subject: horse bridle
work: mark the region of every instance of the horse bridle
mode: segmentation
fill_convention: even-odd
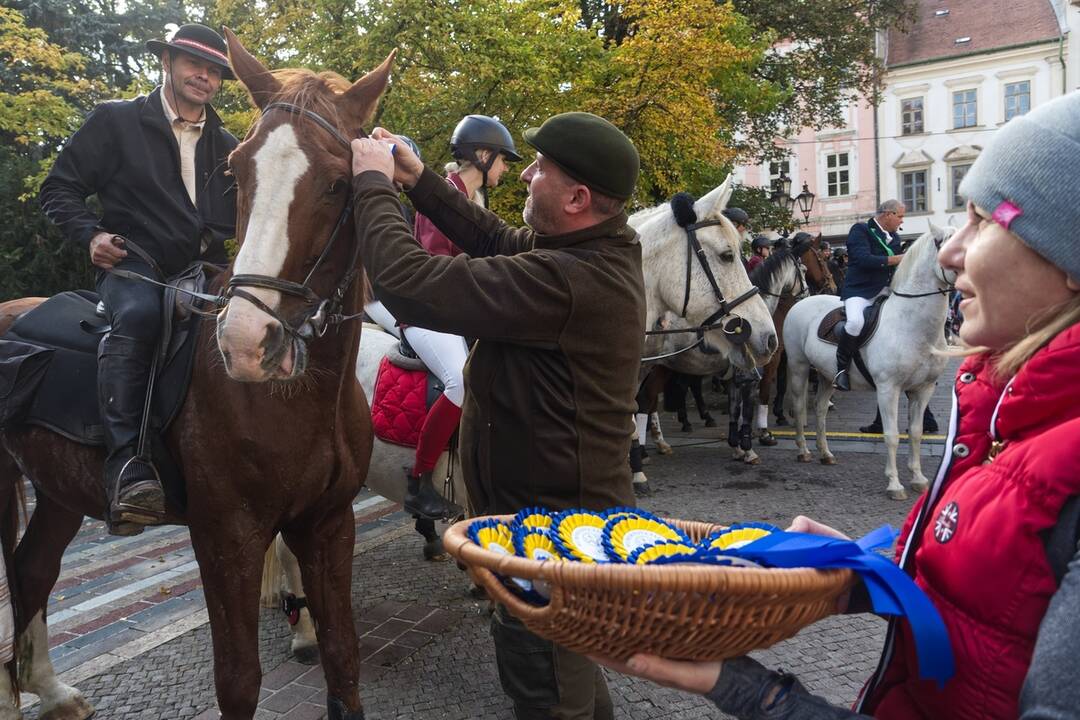
[[[705,343],[704,332],[719,328],[724,332],[730,342],[736,345],[743,345],[750,339],[752,327],[748,320],[740,316],[734,316],[726,322],[718,323],[716,321],[731,315],[733,309],[749,300],[759,293],[759,289],[755,286],[730,301],[725,299],[709,263],[703,248],[696,235],[697,229],[724,224],[722,219],[714,219],[694,222],[683,225],[687,238],[687,255],[685,280],[684,301],[680,316],[685,319],[690,299],[693,263],[695,255],[705,274],[715,298],[719,304],[719,308],[695,327],[652,330],[646,332],[647,336],[693,332],[697,335],[696,341],[690,345],[670,353],[642,358],[642,362],[649,362],[674,356],[685,352]],[[706,354],[717,354],[719,350],[706,346],[701,349]]]
[[[331,324],[339,324],[356,316],[341,316],[345,294],[358,275],[359,243],[353,242],[352,254],[344,272],[334,289],[327,298],[321,298],[310,286],[310,282],[334,248],[338,236],[352,215],[352,199],[348,197],[322,252],[302,283],[285,280],[272,276],[253,274],[234,275],[227,283],[224,293],[225,298],[239,297],[251,303],[278,322],[287,334],[298,340],[306,342],[323,335]],[[301,298],[308,308],[300,322],[294,326],[253,294],[242,288],[262,288]],[[351,142],[331,123],[317,113],[290,103],[274,102],[263,108],[261,118],[274,110],[284,111],[311,120],[328,133],[351,153]],[[362,129],[359,136],[366,137]]]

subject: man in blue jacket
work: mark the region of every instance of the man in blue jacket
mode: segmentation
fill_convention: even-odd
[[[844,303],[846,316],[845,333],[841,336],[837,350],[837,373],[834,379],[834,386],[841,391],[850,391],[849,372],[850,361],[857,347],[857,339],[864,326],[864,310],[888,287],[896,267],[902,259],[901,239],[897,232],[903,221],[906,206],[898,200],[887,200],[878,207],[877,214],[866,222],[857,223],[851,227],[847,240],[848,263],[841,298]]]
[[[159,280],[178,273],[196,258],[223,265],[227,259],[224,241],[235,236],[235,182],[226,172],[228,154],[238,145],[210,105],[223,80],[232,78],[225,41],[213,29],[197,24],[182,25],[170,39],[147,41],[147,49],[162,58],[163,84],[147,96],[100,104],[63,148],[40,192],[41,207],[69,241],[86,248],[97,271],[96,285],[112,327],[99,346],[98,389],[107,454],[105,477],[110,533],[136,535],[144,525],[159,523],[164,515],[164,493],[153,467],[135,459],[153,352],[161,330],[162,292],[158,287],[110,273],[117,268]],[[102,211],[100,217],[86,202],[90,195],[97,195]]]

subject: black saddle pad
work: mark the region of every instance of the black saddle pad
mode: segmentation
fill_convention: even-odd
[[[15,348],[36,347],[49,350],[49,359],[41,377],[36,378],[31,401],[20,413],[21,424],[44,427],[78,443],[94,446],[103,446],[103,431],[97,395],[97,349],[108,322],[96,314],[97,295],[84,291],[60,293],[19,318],[0,339],[0,344]],[[200,320],[198,313],[184,318],[172,318],[169,344],[163,349],[151,405],[150,434],[151,454],[172,504],[180,508],[186,507],[186,491],[179,467],[168,451],[163,436],[182,406],[190,380]]]
[[[824,316],[818,326],[818,338],[826,342],[834,345],[838,343],[839,333],[844,332],[844,327],[846,320],[845,308],[841,305]],[[875,299],[875,301],[864,310],[864,325],[859,337],[857,347],[862,347],[873,337],[877,329],[881,308],[888,296],[883,296]]]

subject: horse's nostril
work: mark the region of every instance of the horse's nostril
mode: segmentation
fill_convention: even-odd
[[[767,338],[766,345],[767,349],[770,354],[775,353],[778,347],[778,341],[777,337],[775,333],[770,333]]]

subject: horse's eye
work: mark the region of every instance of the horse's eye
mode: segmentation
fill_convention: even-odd
[[[328,194],[333,195],[339,194],[343,192],[348,187],[348,183],[344,180],[338,179],[333,182],[329,187]]]
[[[734,262],[735,256],[733,252],[728,251],[720,254],[720,259],[725,263],[729,263]]]

